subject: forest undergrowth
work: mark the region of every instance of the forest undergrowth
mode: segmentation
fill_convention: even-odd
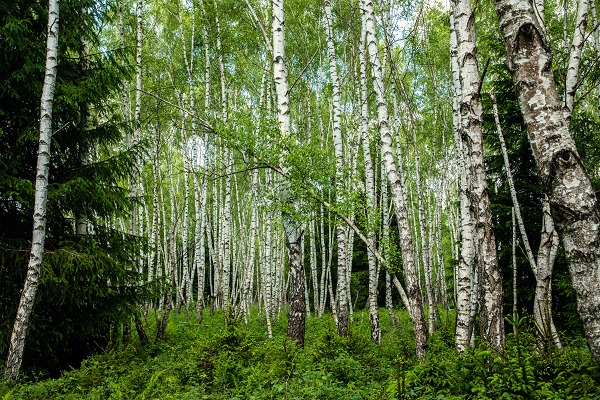
[[[519,334],[509,334],[507,344],[502,355],[480,344],[458,357],[453,344],[453,316],[442,312],[442,326],[429,338],[427,359],[420,361],[414,357],[414,343],[407,312],[397,312],[398,328],[393,328],[387,311],[381,310],[383,333],[381,346],[370,341],[368,312],[356,311],[348,338],[340,338],[330,314],[322,318],[308,317],[305,346],[302,350],[285,336],[287,319],[282,314],[274,325],[273,339],[268,338],[265,321],[255,311],[247,327],[242,319],[225,318],[222,312],[206,316],[201,324],[182,313],[173,315],[168,326],[165,340],[145,347],[139,345],[135,337],[125,344],[118,340],[104,353],[85,360],[79,368],[63,373],[59,379],[44,379],[29,373],[15,387],[0,382],[0,399],[324,399],[600,399],[600,373],[582,339],[571,340],[562,350],[548,348],[540,350],[532,328],[525,317],[517,321]],[[149,333],[155,325],[154,315],[149,315],[147,320]]]

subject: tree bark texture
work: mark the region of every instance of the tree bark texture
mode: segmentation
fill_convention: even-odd
[[[507,65],[512,74],[539,174],[545,188],[556,228],[564,248],[577,301],[578,311],[583,322],[585,334],[593,357],[600,363],[600,275],[599,227],[600,221],[597,209],[597,200],[588,175],[581,160],[569,131],[567,119],[562,111],[551,66],[552,52],[529,2],[522,0],[496,0],[495,4],[507,53]]]
[[[427,333],[421,293],[418,280],[418,272],[415,264],[413,240],[410,230],[406,198],[401,187],[401,177],[396,167],[392,147],[392,137],[389,124],[387,100],[385,94],[382,69],[378,54],[373,5],[372,0],[361,0],[361,8],[366,34],[366,40],[372,68],[372,77],[378,105],[378,114],[382,156],[384,160],[387,176],[391,190],[391,195],[398,223],[402,257],[410,314],[414,329],[416,344],[416,355],[422,358],[425,354],[425,347],[427,339]]]
[[[527,235],[522,217],[510,166],[507,149],[501,127],[495,94],[490,93],[497,132],[499,138],[504,161],[507,178],[513,204],[514,214],[521,236],[525,252],[536,280],[536,288],[534,302],[534,320],[543,339],[554,343],[560,348],[560,342],[552,319],[551,300],[551,287],[552,271],[558,247],[558,239],[546,197],[543,202],[543,217],[541,237],[537,261],[534,257]],[[516,307],[513,308],[516,313]]]
[[[374,247],[376,240],[374,219],[375,218],[374,212],[376,208],[375,172],[374,170],[370,146],[370,138],[368,130],[368,116],[367,83],[367,77],[364,29],[361,35],[359,47],[360,77],[360,89],[361,119],[360,128],[365,170],[366,214],[367,212],[367,237]],[[378,275],[377,262],[375,256],[372,251],[368,251],[369,280],[368,291],[368,305],[371,330],[371,338],[374,342],[379,344],[381,341],[381,330],[377,299],[378,291]]]
[[[13,382],[18,380],[25,346],[26,334],[38,287],[41,267],[44,252],[46,229],[46,218],[48,186],[50,163],[50,151],[52,132],[52,116],[55,87],[57,75],[58,52],[59,14],[59,0],[50,0],[47,33],[45,74],[40,106],[40,136],[38,144],[38,152],[35,189],[33,224],[32,244],[25,282],[21,296],[11,336],[7,359],[4,372],[5,379]]]
[[[479,284],[479,320],[483,339],[499,352],[504,344],[504,322],[502,306],[502,284],[499,270],[494,233],[492,229],[492,219],[484,161],[482,122],[482,105],[480,92],[481,82],[477,62],[477,53],[475,41],[474,15],[470,0],[452,0],[451,4],[454,18],[454,27],[458,52],[458,72],[460,84],[459,108],[460,116],[460,136],[467,159],[468,171],[471,180],[468,195],[474,214],[476,249],[475,257]]]
[[[341,124],[341,91],[338,76],[335,49],[333,37],[331,1],[325,0],[325,12],[329,68],[333,91],[332,95],[333,133],[333,141],[336,160],[336,202],[343,203],[344,178],[344,159],[343,142]],[[339,222],[336,226],[336,233],[338,245],[337,297],[338,303],[338,334],[345,337],[348,333],[348,296],[347,265],[346,261],[347,255],[347,227],[343,224]]]
[[[304,226],[299,222],[293,220],[290,215],[284,214],[283,219],[288,255],[290,302],[290,310],[288,318],[288,336],[303,346],[304,340],[305,316],[305,302],[304,277],[302,247],[302,238],[304,231]],[[284,0],[272,0],[273,66],[277,105],[277,114],[281,135],[285,138],[290,136],[289,83],[285,61]],[[285,186],[280,194],[282,200],[294,203],[294,199],[290,199]],[[281,300],[281,286],[276,284],[276,298]],[[283,274],[277,276],[277,282],[282,282]]]

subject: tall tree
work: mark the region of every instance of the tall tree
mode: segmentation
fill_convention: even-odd
[[[551,66],[553,55],[547,40],[543,26],[530,2],[523,0],[496,0],[495,5],[506,49],[508,67],[512,75],[539,174],[545,188],[555,225],[565,251],[574,290],[576,294],[578,311],[583,322],[585,334],[593,357],[600,363],[600,279],[598,272],[600,265],[600,219],[597,208],[597,198],[569,130],[568,121],[562,109]]]
[[[412,234],[410,230],[406,195],[402,187],[401,178],[395,163],[392,147],[392,138],[388,115],[388,104],[385,92],[381,63],[379,59],[373,5],[372,0],[361,0],[361,12],[366,36],[366,40],[371,66],[373,85],[376,95],[378,107],[378,117],[381,145],[381,152],[391,190],[391,197],[394,205],[399,231],[403,266],[409,304],[408,310],[414,327],[417,356],[421,357],[425,356],[425,346],[427,339],[427,330],[418,278],[418,272],[416,267]]]
[[[475,40],[474,15],[470,0],[452,0],[451,5],[453,11],[457,48],[458,73],[460,86],[458,109],[460,113],[460,135],[467,162],[469,175],[471,180],[468,193],[469,201],[473,208],[476,237],[475,256],[478,277],[479,317],[483,338],[496,350],[501,350],[505,341],[504,332],[504,321],[502,307],[502,285],[497,256],[495,238],[492,228],[492,217],[484,161],[482,121],[481,82],[477,62],[477,52]]]
[[[341,90],[338,78],[336,56],[333,35],[332,20],[331,1],[325,0],[325,11],[327,38],[327,43],[330,75],[333,89],[332,97],[333,121],[333,139],[336,162],[336,201],[341,204],[343,200],[344,182],[344,154],[341,124]],[[338,333],[342,336],[348,335],[348,313],[349,301],[348,296],[347,263],[347,239],[348,233],[345,224],[338,223],[336,227],[338,250],[337,298],[338,304]]]
[[[27,329],[35,300],[40,276],[40,269],[44,253],[46,230],[46,218],[49,174],[50,170],[50,150],[52,134],[52,118],[54,95],[57,76],[58,56],[59,10],[59,0],[49,0],[45,74],[40,106],[40,134],[38,151],[33,222],[33,232],[32,243],[26,279],[17,311],[17,315],[14,324],[4,373],[5,379],[12,381],[18,380],[24,352]]]
[[[296,219],[288,212],[284,212],[284,228],[288,253],[290,304],[290,309],[288,317],[288,336],[303,346],[304,342],[306,304],[305,299],[303,258],[302,251],[302,243],[304,231],[304,224]],[[288,78],[285,60],[284,0],[272,0],[272,9],[273,66],[277,105],[277,115],[281,134],[283,138],[289,139],[291,134],[290,127],[290,111]],[[295,209],[295,200],[291,197],[290,188],[285,186],[280,195],[282,200]]]

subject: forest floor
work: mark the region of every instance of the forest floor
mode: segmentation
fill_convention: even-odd
[[[339,338],[331,315],[307,318],[306,341],[303,349],[286,339],[286,318],[282,313],[273,326],[273,339],[268,338],[266,323],[254,313],[247,328],[243,320],[225,320],[223,314],[207,315],[199,325],[194,317],[173,314],[167,328],[165,340],[143,347],[132,337],[130,343],[115,345],[108,351],[85,360],[79,368],[63,373],[59,379],[35,380],[27,377],[14,387],[0,382],[0,399],[324,399],[600,399],[600,374],[583,340],[575,340],[562,350],[537,351],[531,330],[523,324],[519,337],[509,333],[505,352],[499,354],[481,345],[458,357],[453,347],[452,337],[453,315],[442,313],[442,327],[430,338],[427,358],[420,362],[414,356],[414,344],[407,313],[398,311],[399,328],[392,328],[388,311],[381,309],[383,334],[381,346],[370,341],[368,312],[360,310],[355,313],[349,337]],[[151,314],[148,319],[148,334],[155,332],[154,318]]]

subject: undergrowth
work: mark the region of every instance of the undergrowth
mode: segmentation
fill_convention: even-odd
[[[168,325],[165,341],[143,347],[133,341],[125,345],[115,346],[103,354],[88,358],[79,369],[64,372],[59,379],[38,380],[28,377],[15,386],[0,383],[0,399],[324,399],[600,399],[600,373],[583,342],[571,343],[562,350],[538,351],[532,334],[524,324],[518,337],[510,333],[504,353],[498,353],[481,344],[459,356],[453,348],[452,317],[448,317],[444,324],[429,340],[427,358],[421,361],[415,359],[411,328],[407,313],[400,313],[399,328],[391,328],[387,311],[381,310],[383,331],[382,344],[376,345],[370,341],[368,314],[356,313],[347,339],[338,336],[331,316],[307,319],[305,348],[301,349],[285,337],[287,319],[282,315],[274,324],[274,337],[269,340],[264,320],[254,314],[248,327],[240,320],[225,319],[221,313],[205,317],[201,325],[183,315],[174,315]],[[149,330],[155,325],[149,315]]]

